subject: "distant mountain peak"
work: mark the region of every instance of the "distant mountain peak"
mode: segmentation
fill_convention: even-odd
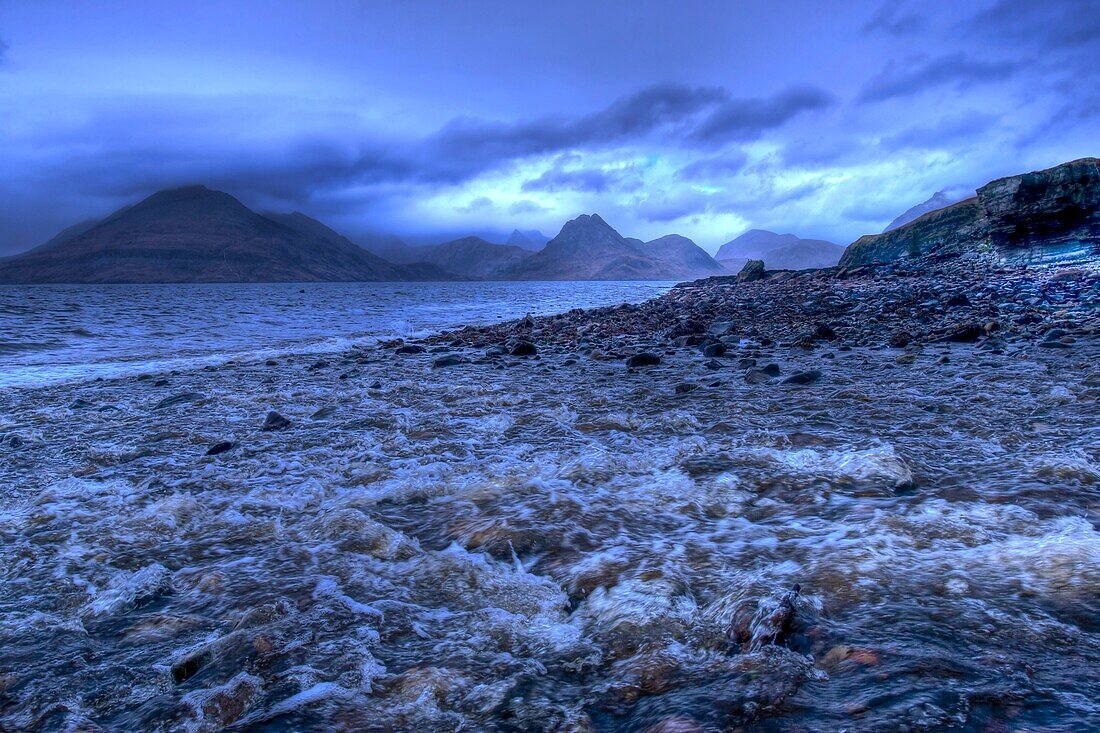
[[[903,226],[928,213],[947,207],[959,201],[961,197],[950,196],[946,191],[942,190],[937,192],[928,199],[912,207],[894,219],[883,231],[887,232]]]

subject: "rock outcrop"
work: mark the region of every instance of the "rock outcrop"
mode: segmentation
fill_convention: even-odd
[[[1100,246],[1100,162],[1095,158],[1085,158],[1040,171],[998,179],[980,188],[974,197],[924,215],[906,225],[882,234],[863,236],[848,247],[840,261],[842,268],[928,255],[952,256],[968,252],[993,252],[1004,261],[1016,263],[1068,260],[1096,251]]]

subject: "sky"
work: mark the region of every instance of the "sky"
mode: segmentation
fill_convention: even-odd
[[[598,213],[622,233],[648,240],[672,232],[690,237],[710,251],[752,227],[845,243],[882,228],[901,212],[943,189],[960,198],[991,179],[1100,153],[1100,0],[919,0],[728,0],[519,2],[515,0],[303,1],[80,2],[0,0],[0,256],[37,246],[71,223],[101,216],[163,188],[198,183],[230,192],[257,210],[304,211],[360,242],[378,234],[397,234],[420,241],[533,228],[553,236],[565,221],[581,213]]]

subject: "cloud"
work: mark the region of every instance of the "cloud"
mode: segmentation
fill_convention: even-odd
[[[791,88],[770,97],[753,99],[730,99],[717,106],[708,115],[688,136],[692,140],[705,143],[751,140],[757,138],[764,132],[781,126],[803,112],[818,110],[831,106],[836,101],[832,95],[816,87],[801,86]]]
[[[700,158],[684,166],[677,171],[676,177],[682,181],[705,182],[725,178],[740,172],[746,165],[748,157],[742,150],[724,153],[723,155]]]
[[[7,60],[7,53],[10,46],[0,37],[0,66],[5,65]]]
[[[891,61],[880,73],[865,84],[858,97],[859,102],[879,102],[895,98],[912,96],[933,88],[949,86],[963,88],[979,83],[1003,80],[1011,76],[1019,68],[1016,63],[1005,61],[986,61],[974,59],[961,51],[931,59],[900,64]]]
[[[550,211],[550,209],[541,205],[534,201],[527,199],[522,199],[514,203],[509,207],[508,212],[513,215],[532,214],[538,214]]]
[[[536,178],[525,181],[520,188],[525,192],[535,192],[539,191],[554,192],[565,190],[570,190],[590,192],[603,192],[608,190],[618,177],[598,169],[583,169],[571,170],[551,169],[544,172]]]
[[[892,151],[909,148],[959,150],[958,142],[973,139],[996,124],[997,116],[981,112],[969,112],[963,114],[947,116],[940,119],[909,127],[882,138],[880,143],[883,148]]]
[[[912,12],[908,13],[902,12],[901,5],[897,0],[892,0],[881,5],[862,28],[865,33],[878,33],[897,37],[911,35],[924,30],[927,26],[927,21],[924,17]]]
[[[492,208],[494,203],[492,199],[486,196],[482,196],[473,199],[464,206],[455,207],[455,211],[462,213],[471,213]]]
[[[1000,0],[973,17],[969,31],[995,38],[1010,38],[1012,42],[1045,48],[1051,51],[1088,49],[1094,56],[1100,54],[1100,15],[1097,11],[1095,0],[1059,0],[1055,2],[1037,2],[1033,0]]]

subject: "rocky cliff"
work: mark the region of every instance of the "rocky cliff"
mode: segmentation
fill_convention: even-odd
[[[971,251],[995,252],[1002,260],[1013,262],[1037,262],[1066,259],[1100,250],[1100,162],[1095,158],[1085,158],[1040,171],[998,179],[980,188],[974,197],[924,215],[901,227],[881,234],[862,237],[847,247],[839,266],[848,267],[926,255],[948,255]]]

